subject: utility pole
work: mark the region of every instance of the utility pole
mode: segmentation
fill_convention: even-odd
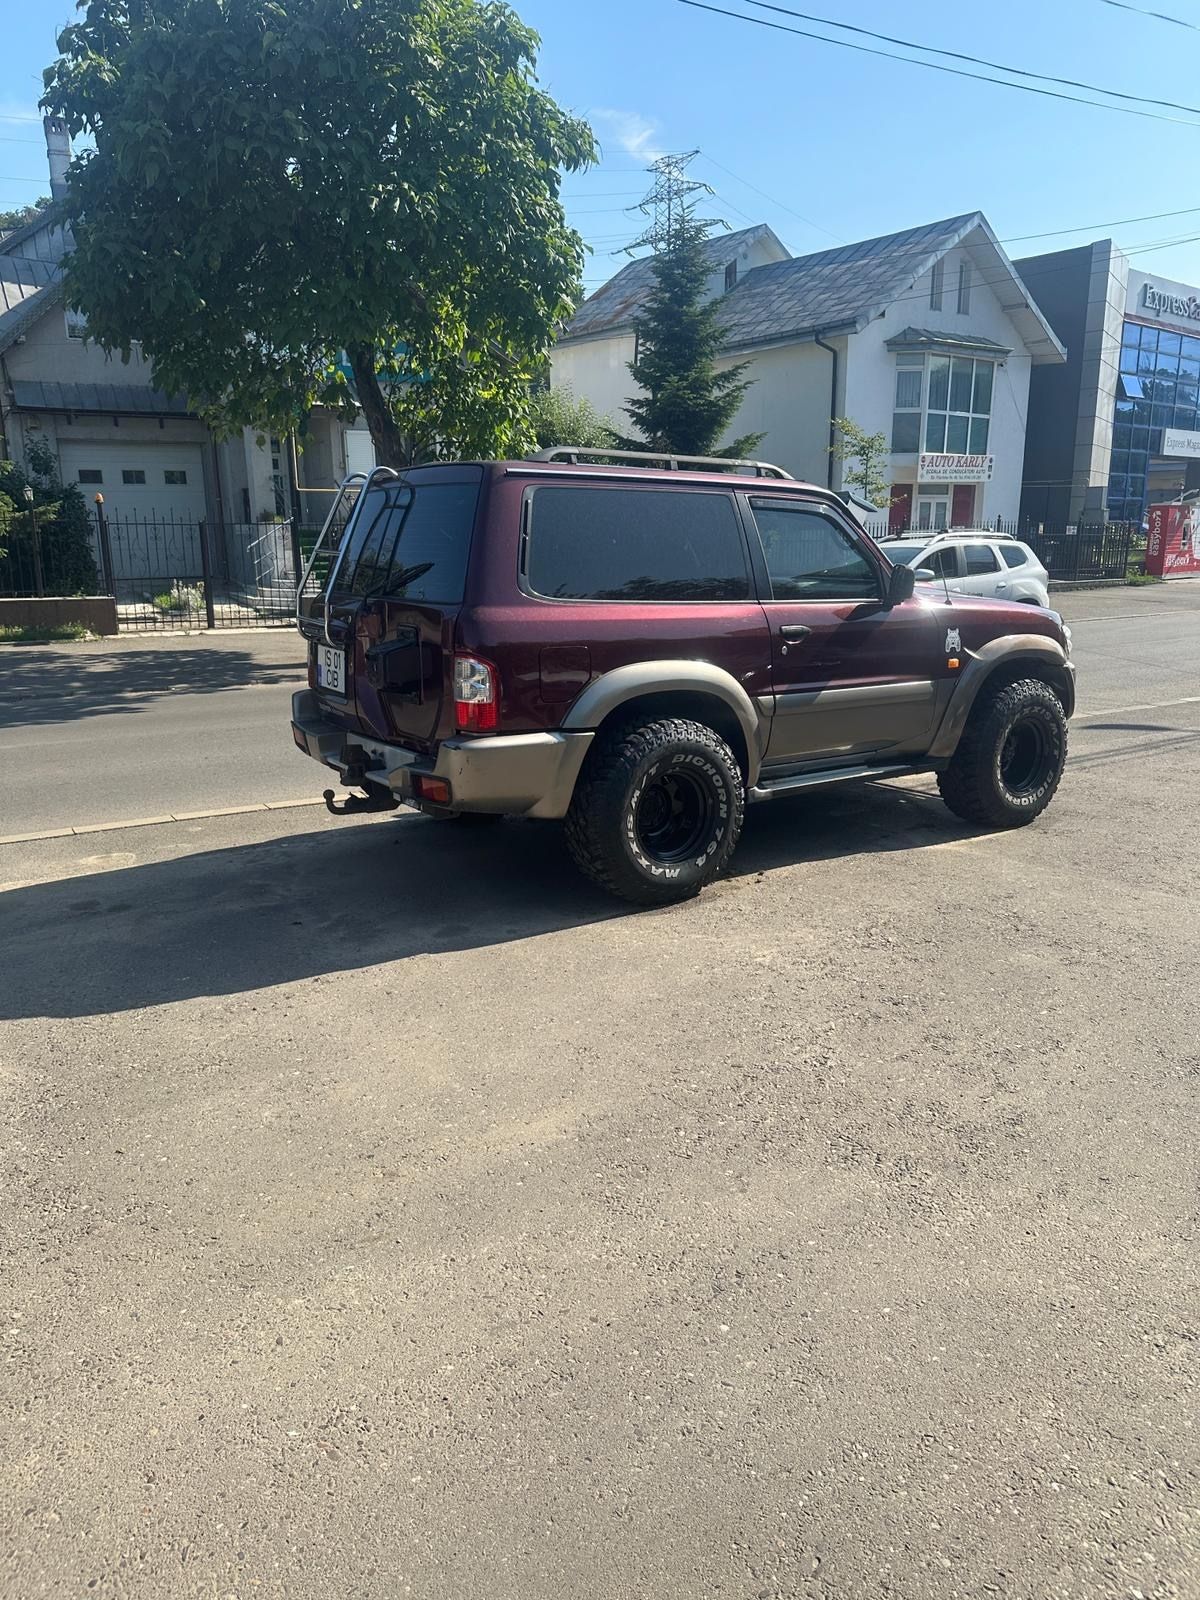
[[[699,192],[709,195],[715,193],[709,184],[686,177],[686,169],[700,152],[692,151],[661,156],[648,169],[654,180],[651,190],[631,211],[640,211],[648,220],[648,225],[639,238],[625,248],[628,255],[648,246],[657,254],[669,249],[674,242],[676,229],[687,213],[690,198]],[[722,219],[692,220],[696,228],[729,227]]]

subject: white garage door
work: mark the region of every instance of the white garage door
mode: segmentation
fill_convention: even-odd
[[[201,447],[197,445],[60,442],[60,468],[64,483],[77,483],[90,505],[98,492],[103,494],[107,515],[121,519],[129,517],[197,522],[206,516]]]

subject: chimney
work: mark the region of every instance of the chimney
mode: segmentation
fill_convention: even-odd
[[[51,197],[56,201],[64,199],[68,191],[67,172],[72,156],[70,136],[64,119],[48,115],[43,120],[50,174]]]

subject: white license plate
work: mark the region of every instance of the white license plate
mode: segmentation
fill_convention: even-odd
[[[316,674],[318,686],[336,694],[346,695],[346,659],[344,651],[324,646],[317,646]]]

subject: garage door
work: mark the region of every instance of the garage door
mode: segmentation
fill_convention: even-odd
[[[62,442],[59,449],[60,469],[64,483],[77,483],[90,504],[96,493],[103,493],[106,511],[111,518],[140,518],[198,522],[206,516],[201,447],[197,445]]]

